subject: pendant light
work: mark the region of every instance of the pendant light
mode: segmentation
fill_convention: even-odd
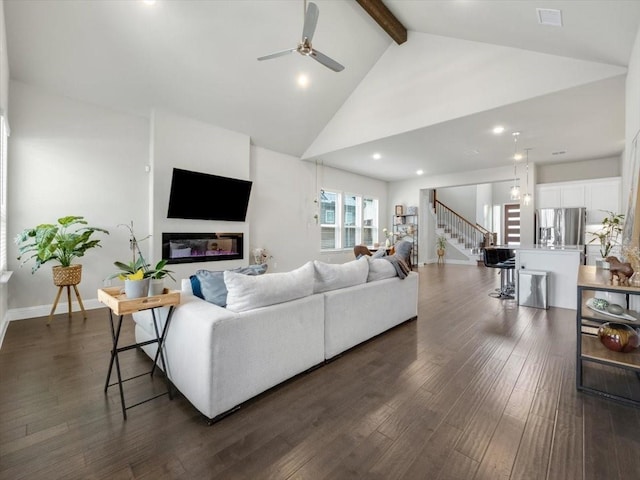
[[[518,157],[517,150],[517,139],[521,132],[514,132],[512,133],[514,140],[514,154],[513,158],[514,164],[514,181],[510,191],[510,200],[520,200],[520,188],[517,182],[516,162]]]
[[[528,205],[531,203],[532,197],[530,193],[528,191],[528,182],[529,162],[528,157],[530,149],[532,148],[527,148],[525,149],[526,155],[526,175],[525,192],[526,192],[523,196],[523,201],[524,205]]]

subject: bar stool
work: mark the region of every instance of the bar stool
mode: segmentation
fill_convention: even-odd
[[[501,287],[495,292],[489,293],[489,296],[502,299],[513,299],[515,292],[515,284],[514,277],[515,265],[515,254],[513,250],[506,248],[489,248],[484,250],[483,259],[486,267],[500,269],[501,281]]]

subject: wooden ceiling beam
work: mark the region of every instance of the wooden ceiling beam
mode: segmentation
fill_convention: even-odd
[[[359,5],[375,20],[396,43],[399,45],[407,41],[407,30],[402,24],[388,9],[381,0],[356,0]]]

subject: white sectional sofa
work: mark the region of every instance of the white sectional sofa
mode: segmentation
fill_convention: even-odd
[[[175,386],[193,405],[211,421],[224,415],[251,398],[296,375],[317,366],[350,348],[392,327],[417,316],[418,274],[412,271],[404,280],[394,276],[390,279],[389,261],[365,258],[340,265],[331,265],[312,261],[291,272],[251,276],[225,272],[224,277],[228,292],[227,309],[213,304],[193,295],[190,280],[182,280],[181,303],[175,309],[165,342],[168,375]],[[136,341],[141,342],[154,337],[150,310],[134,314]],[[155,355],[156,344],[143,347],[151,359]],[[163,323],[167,314],[164,310],[159,314]]]

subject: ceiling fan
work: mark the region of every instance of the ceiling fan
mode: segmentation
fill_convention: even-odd
[[[313,48],[311,43],[316,27],[319,14],[319,10],[316,4],[310,2],[307,8],[306,0],[303,5],[305,10],[302,37],[301,41],[296,48],[289,49],[277,52],[264,56],[258,58],[259,61],[266,60],[282,56],[296,51],[301,54],[312,58],[335,72],[339,72],[343,70],[344,66]]]

